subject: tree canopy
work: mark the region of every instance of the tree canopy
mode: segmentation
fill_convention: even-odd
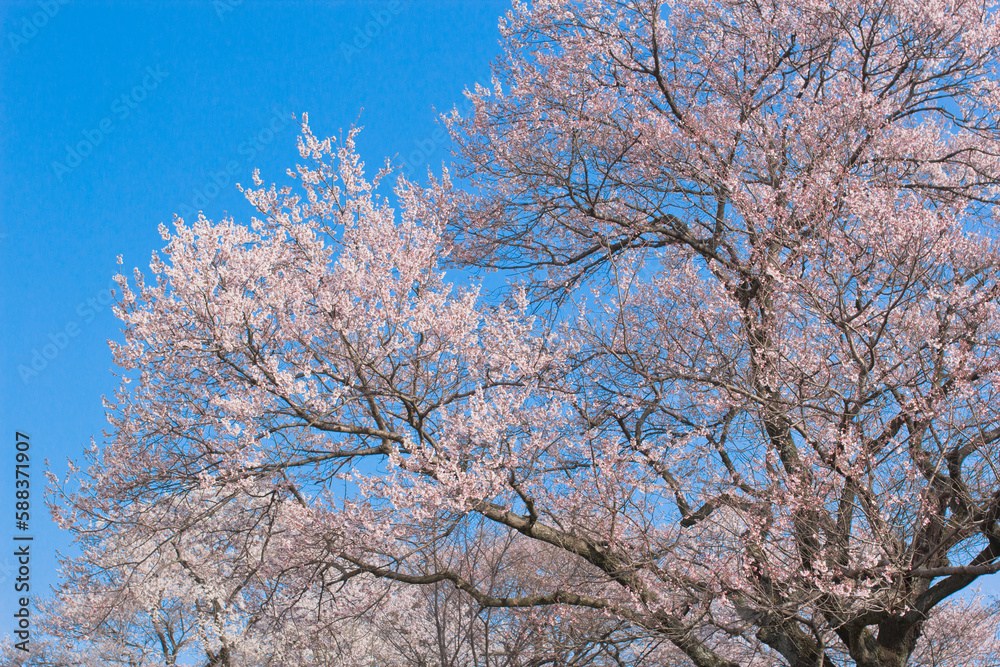
[[[244,195],[260,214],[247,222],[176,219],[147,275],[119,276],[123,342],[112,346],[123,384],[109,403],[110,437],[56,497],[56,513],[86,547],[62,595],[80,611],[74,626],[112,627],[124,601],[151,618],[162,656],[187,622],[213,665],[244,664],[349,664],[338,646],[374,638],[380,623],[405,628],[437,652],[378,654],[399,664],[657,664],[893,667],[996,664],[996,610],[984,601],[955,601],[978,577],[1000,571],[1000,311],[998,22],[994,6],[968,1],[543,0],[515,4],[501,23],[504,50],[490,85],[468,90],[472,112],[442,117],[454,140],[456,163],[418,182],[395,176],[392,164],[367,177],[350,132],[320,140],[303,117],[299,164],[289,185],[265,187],[259,176]]]

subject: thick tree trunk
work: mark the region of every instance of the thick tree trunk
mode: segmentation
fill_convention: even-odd
[[[837,632],[846,645],[851,656],[858,667],[905,667],[919,639],[923,621],[912,621],[895,618],[890,618],[879,624],[877,636],[868,627],[846,626]]]

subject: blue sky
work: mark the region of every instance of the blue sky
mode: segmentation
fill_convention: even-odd
[[[506,0],[445,1],[255,2],[248,0],[155,3],[40,0],[10,3],[0,2],[0,245],[3,265],[0,284],[4,322],[0,330],[0,417],[6,442],[0,448],[0,508],[13,509],[14,432],[31,435],[31,593],[45,593],[55,580],[55,551],[68,549],[70,539],[53,525],[42,503],[44,460],[59,474],[106,425],[101,399],[116,387],[107,341],[119,335],[108,297],[120,253],[126,267],[147,267],[151,252],[164,246],[156,227],[177,213],[202,209],[209,218],[248,219],[251,210],[234,183],[249,184],[252,170],[259,167],[266,182],[283,180],[285,169],[299,161],[290,114],[307,112],[316,134],[335,134],[357,122],[364,127],[358,148],[372,172],[390,155],[418,177],[451,158],[434,113],[463,105],[462,89],[489,80],[489,61],[498,54],[497,18],[510,6]],[[0,525],[0,635],[9,632],[14,605],[13,515]]]

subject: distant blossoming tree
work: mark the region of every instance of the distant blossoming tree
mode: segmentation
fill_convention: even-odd
[[[320,141],[304,122],[295,186],[246,190],[260,216],[247,223],[177,220],[146,278],[120,279],[124,341],[113,346],[123,385],[110,405],[110,439],[59,501],[59,517],[73,529],[171,535],[120,554],[119,566],[163,558],[162,571],[182,571],[189,556],[163,550],[225,518],[224,543],[198,554],[210,573],[251,572],[271,594],[232,614],[243,624],[257,609],[298,610],[361,580],[458,590],[473,610],[546,609],[553,624],[584,618],[658,641],[677,664],[899,667],[909,664],[992,664],[967,643],[955,654],[936,620],[996,619],[987,605],[948,602],[980,577],[1000,570],[1000,235],[995,209],[1000,185],[1000,30],[995,6],[963,0],[715,0],[543,0],[515,5],[501,25],[505,49],[490,87],[471,90],[472,113],[445,117],[456,144],[459,179],[444,170],[423,187],[399,178],[391,201],[377,193],[389,166],[367,181],[350,134]],[[510,286],[489,296],[477,281],[447,282],[447,268],[495,268]],[[213,584],[227,600],[232,574]]]

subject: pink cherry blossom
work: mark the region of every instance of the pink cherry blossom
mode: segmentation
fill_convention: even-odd
[[[996,610],[983,600],[955,601],[977,578],[1000,570],[1000,375],[1000,238],[994,206],[1000,193],[1000,94],[995,67],[1000,45],[996,7],[965,1],[813,2],[542,0],[515,4],[501,23],[504,48],[490,85],[471,89],[472,113],[443,117],[455,141],[457,164],[422,185],[402,178],[386,193],[389,164],[368,181],[351,131],[338,138],[317,139],[304,118],[292,185],[264,187],[259,174],[244,194],[260,215],[244,222],[176,219],[147,275],[119,276],[124,342],[112,345],[123,383],[109,404],[109,439],[71,483],[56,489],[59,517],[91,550],[71,567],[82,610],[132,609],[169,616],[174,599],[196,600],[190,625],[212,665],[241,656],[249,664],[325,664],[315,654],[405,619],[407,604],[427,611],[448,588],[459,616],[507,620],[478,628],[463,648],[496,640],[519,646],[518,661],[567,659],[559,647],[573,632],[595,664],[645,660],[699,665],[988,665],[997,640],[987,627],[957,643],[947,635],[974,617],[995,628]],[[95,569],[117,575],[116,585],[87,589],[81,573]],[[432,645],[434,614],[413,625],[414,646]],[[335,630],[348,617],[368,623]]]

